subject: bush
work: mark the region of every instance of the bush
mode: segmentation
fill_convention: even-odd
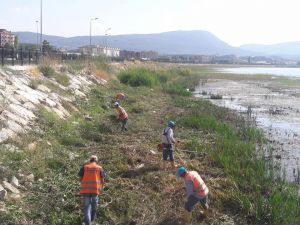
[[[134,87],[143,86],[151,87],[157,84],[158,84],[159,78],[158,74],[156,72],[148,70],[144,68],[140,68],[136,69],[133,69],[122,72],[119,76],[119,78],[120,82]]]
[[[172,84],[168,85],[165,89],[166,92],[173,95],[186,96],[192,96],[192,93],[185,88],[179,84]]]
[[[60,84],[64,86],[68,86],[69,84],[70,78],[66,75],[62,73],[55,73],[54,76],[55,80]]]
[[[209,116],[199,115],[197,116],[191,116],[182,118],[180,121],[184,126],[190,127],[196,129],[200,129],[208,131],[212,131],[215,132],[220,135],[227,138],[232,138],[234,137],[234,133],[232,128],[228,125],[224,123],[219,123],[216,119],[215,117]]]
[[[29,87],[35,90],[38,88],[39,82],[40,81],[35,80],[31,80],[29,84]]]
[[[47,65],[43,65],[39,66],[39,69],[42,74],[46,77],[48,78],[52,77],[55,73],[55,70],[51,67],[53,66]]]

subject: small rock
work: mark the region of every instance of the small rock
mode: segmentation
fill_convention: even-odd
[[[75,154],[72,152],[70,152],[69,155],[69,160],[72,161],[73,161],[77,158],[79,158],[79,155]]]
[[[281,159],[282,158],[281,155],[276,155],[275,158],[277,159]]]
[[[29,188],[29,189],[34,185],[30,182],[26,181],[24,184],[25,188]]]
[[[19,172],[19,173],[16,174],[16,177],[20,180],[21,178],[21,181],[24,177],[24,174],[23,174]]]
[[[28,150],[31,151],[35,151],[37,147],[37,142],[32,142],[34,143],[30,143],[28,146]]]
[[[26,177],[26,181],[33,183],[34,181],[34,176],[35,175],[31,174]]]
[[[39,90],[45,93],[50,93],[51,91],[49,88],[43,85],[40,85],[36,88]]]
[[[15,199],[20,199],[21,197],[21,195],[19,194],[13,193],[15,194],[11,194],[10,197],[11,198],[17,200]]]
[[[24,186],[20,185],[19,188],[20,190],[24,191],[28,191],[28,189]]]
[[[142,164],[139,164],[141,165],[136,166],[136,169],[140,169],[144,167],[146,165]]]
[[[92,121],[93,118],[89,115],[86,115],[84,116],[85,120]]]
[[[4,145],[3,146],[3,150],[10,152],[13,152],[11,153],[16,152],[20,152],[20,149],[18,147],[11,144],[6,144]]]
[[[19,190],[12,185],[6,181],[3,181],[2,183],[4,188],[9,191],[15,194],[19,194],[21,192]]]
[[[5,199],[7,195],[7,192],[1,184],[0,186],[0,201],[6,200]]]
[[[52,144],[48,141],[47,140],[47,145],[50,146],[52,146]]]
[[[18,180],[14,175],[11,180],[11,184],[15,187],[18,188],[19,186],[19,181]]]
[[[152,150],[150,150],[150,153],[154,155],[156,155],[156,152]]]
[[[23,104],[24,107],[29,110],[35,110],[36,108],[36,107],[33,103],[29,102],[27,102]]]

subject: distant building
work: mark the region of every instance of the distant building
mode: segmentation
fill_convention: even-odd
[[[110,57],[119,57],[120,55],[120,49],[116,48],[109,47],[96,45],[92,45],[94,46],[83,46],[79,48],[79,53],[83,54],[81,55],[86,55],[99,56],[104,55]]]
[[[236,64],[238,61],[237,57],[234,55],[224,55],[222,56],[215,56],[213,60],[213,63],[220,64]]]
[[[140,51],[142,52],[135,51],[121,50],[120,53],[120,58],[127,59],[135,59],[150,60],[157,59],[158,57],[158,53],[153,51]]]
[[[11,32],[4,29],[0,29],[0,45],[1,47],[8,46],[12,46],[13,48],[15,40],[15,35]]]
[[[139,52],[125,50],[121,50],[120,53],[120,57],[124,59],[139,59],[140,57],[140,56]]]

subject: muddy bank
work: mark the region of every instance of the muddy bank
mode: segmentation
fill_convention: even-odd
[[[297,97],[297,93],[300,93],[300,87],[273,89],[272,86],[272,80],[268,81],[252,80],[209,79],[208,79],[205,83],[201,81],[195,92],[197,97],[210,99],[216,105],[229,108],[249,115],[256,120],[257,126],[262,128],[268,140],[269,144],[274,150],[273,154],[275,162],[282,167],[282,173],[287,181],[300,184],[300,124],[300,97]],[[212,95],[219,98],[220,99],[211,99]]]

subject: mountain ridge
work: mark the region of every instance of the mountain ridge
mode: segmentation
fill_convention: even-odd
[[[92,36],[92,43],[95,44],[106,45],[126,50],[143,51],[155,51],[161,54],[189,54],[194,55],[198,54],[209,55],[225,55],[227,54],[244,55],[250,54],[247,51],[231,46],[208,31],[193,30],[191,31],[173,31],[160,33],[146,34],[129,34],[125,35],[101,36]],[[89,36],[63,37],[52,35],[43,35],[43,39],[49,41],[53,46],[71,49],[75,49],[81,46],[89,45]],[[28,43],[35,44],[37,39],[37,33],[29,32],[16,32],[14,33],[19,36],[20,43]]]
[[[226,55],[249,56],[267,56],[300,57],[300,41],[278,43],[278,44],[263,45],[259,44],[246,44],[239,47],[233,47],[210,32],[201,30],[191,30],[189,31],[180,30],[176,31],[172,31],[159,33],[145,34],[128,34],[103,36],[92,36],[92,44],[97,45],[105,45],[122,49],[122,50],[143,51],[155,51],[160,54],[181,55]],[[88,36],[63,37],[55,35],[43,35],[43,39],[48,41],[53,45],[60,48],[73,49],[90,44],[90,37]],[[37,33],[29,32],[13,32],[19,36],[20,43],[25,43],[36,44],[37,37]]]
[[[300,56],[300,41],[294,41],[292,42],[285,42],[273,44],[249,44],[241,45],[240,48],[246,51],[251,51],[259,53],[263,53],[267,55],[271,55],[290,56]]]

